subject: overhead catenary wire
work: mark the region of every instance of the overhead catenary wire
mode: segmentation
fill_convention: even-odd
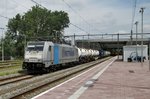
[[[90,24],[76,11],[73,7],[72,9],[72,5],[71,7],[67,2],[64,4],[68,4],[68,7],[74,11],[87,25],[91,26],[91,24]],[[82,28],[82,27],[72,23],[70,23],[71,25],[80,30],[86,33],[90,34],[90,32],[85,29]],[[47,8],[46,7],[39,3],[35,0],[31,0],[31,2],[32,2],[39,6],[43,8]],[[7,19],[12,19],[8,17],[7,18],[7,14],[6,16],[2,15],[0,15],[0,17]],[[25,5],[21,4],[19,5],[23,6],[21,7],[27,8]],[[11,1],[18,4],[19,4],[19,3],[14,0]],[[66,2],[64,0],[62,1]],[[97,31],[99,30],[97,29],[96,29]]]
[[[69,24],[75,27],[84,32],[88,34],[90,32],[88,32],[83,29],[72,23]]]
[[[5,15],[1,14],[0,13],[0,17],[7,19],[11,19],[8,17],[7,16],[7,3],[8,5],[7,0],[5,0]]]
[[[6,19],[10,19],[11,18],[1,15],[0,16],[1,17]]]
[[[91,25],[92,28],[93,26],[84,19],[72,6],[64,0],[62,0],[72,11],[80,17],[80,19],[82,19],[88,26],[89,24],[89,30]],[[102,32],[98,30],[100,29],[95,29],[94,27],[94,30],[96,30],[100,32]]]
[[[7,19],[12,19],[9,17],[7,17],[7,0],[6,1],[6,15],[4,16],[5,15],[0,15],[0,17]],[[27,9],[29,9],[24,5],[22,4],[15,1],[16,0],[11,0],[11,2],[18,4]]]
[[[84,32],[89,34],[90,33],[86,31],[80,27],[72,23],[69,24],[71,25],[79,29],[79,30],[84,31]],[[37,2],[33,0],[31,0],[32,2],[44,8],[47,8]],[[69,6],[69,5],[68,4],[68,6]],[[71,7],[71,6],[70,5],[70,7]],[[72,8],[72,10],[73,10],[73,9]]]
[[[11,2],[13,2],[24,7],[24,8],[28,9],[30,9],[23,4],[15,1],[16,0],[11,0]]]
[[[136,10],[137,0],[134,0],[134,2],[132,14],[131,27],[131,32],[133,29],[134,24],[135,14]]]
[[[133,7],[132,14],[131,27],[131,32],[130,41],[131,39],[130,43],[132,46],[133,40],[133,36],[132,38],[133,34],[133,28],[135,16],[136,8],[136,4],[137,0],[134,0]]]
[[[77,15],[81,18],[79,19],[82,19],[86,24],[90,26],[88,22],[75,10],[71,5],[64,0],[62,0],[65,4],[66,5]],[[78,27],[80,27],[76,25],[72,25],[79,29]],[[83,28],[82,30],[84,30]],[[85,33],[87,33],[86,31]],[[81,28],[80,29],[81,31]]]
[[[78,13],[70,4],[69,6],[69,2],[68,4],[65,0],[62,0],[69,8],[81,18],[86,24],[91,25]]]
[[[37,5],[46,9],[48,9],[42,5],[34,0],[30,0]]]

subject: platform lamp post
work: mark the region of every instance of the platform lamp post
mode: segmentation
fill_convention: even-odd
[[[0,28],[2,31],[2,38],[1,42],[2,46],[1,45],[2,53],[2,61],[4,61],[4,50],[3,37],[3,32],[4,28]]]
[[[119,60],[119,32],[117,35],[117,44],[118,48],[116,49],[118,49],[117,54]]]
[[[141,13],[141,34],[142,32],[141,39],[141,64],[143,67],[143,17],[144,9],[146,9],[142,7],[139,12]]]
[[[132,38],[133,34],[133,30],[131,30],[131,37],[130,35],[131,42],[131,46],[133,43],[133,36]]]
[[[136,62],[137,60],[137,54],[138,56],[137,49],[137,39],[138,27],[138,21],[135,22],[136,28]]]
[[[73,43],[75,44],[73,44],[75,47],[76,43],[75,38],[75,34],[74,32],[73,39]]]

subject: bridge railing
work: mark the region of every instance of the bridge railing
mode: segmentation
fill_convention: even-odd
[[[141,37],[142,33],[136,33],[138,34],[134,33],[131,35],[131,33],[121,33],[113,34],[109,34],[105,33],[107,34],[94,34],[80,35],[69,35],[64,37],[69,37],[70,39],[70,37],[75,39],[76,40],[91,41],[92,40],[93,41],[94,40],[105,41],[109,40],[107,41],[118,41],[116,40],[123,41],[136,41],[136,34],[137,36],[137,41],[141,41]],[[143,40],[150,40],[150,33],[143,33]]]

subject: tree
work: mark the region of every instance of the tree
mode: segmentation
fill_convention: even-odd
[[[63,35],[61,31],[65,30],[63,29],[69,27],[69,18],[67,13],[63,11],[52,11],[45,8],[42,8],[38,6],[33,6],[32,8],[23,15],[18,14],[13,18],[8,21],[8,26],[7,24],[8,29],[5,38],[5,49],[10,49],[8,48],[11,47],[15,47],[14,52],[15,52],[15,56],[19,56],[17,57],[23,56],[24,49],[25,39],[28,41],[32,40],[37,40],[41,39],[42,40],[46,39],[52,41],[56,41],[56,39],[60,42],[61,42]],[[9,50],[8,51],[5,51],[10,54]],[[9,46],[10,44],[11,46]]]

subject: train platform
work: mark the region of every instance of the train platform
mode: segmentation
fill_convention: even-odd
[[[61,84],[46,91],[42,93],[37,96],[33,97],[33,99],[149,99],[150,97],[150,79],[149,62],[147,61],[144,62],[142,66],[140,62],[125,62],[116,60],[116,56],[107,61],[97,65],[96,66],[81,74]]]

